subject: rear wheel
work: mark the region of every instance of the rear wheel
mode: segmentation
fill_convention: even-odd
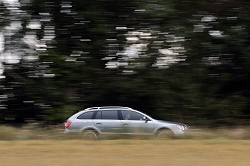
[[[162,139],[173,138],[174,136],[174,135],[172,131],[168,129],[162,129],[160,130],[156,133],[156,137],[160,139]]]
[[[87,130],[82,133],[82,138],[88,140],[94,140],[98,139],[98,135],[96,131],[92,130]]]

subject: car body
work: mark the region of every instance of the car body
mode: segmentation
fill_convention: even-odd
[[[82,110],[76,113],[66,120],[65,125],[65,133],[78,132],[82,133],[84,138],[95,139],[102,135],[118,134],[123,135],[140,135],[155,136],[161,138],[166,138],[178,136],[183,135],[190,127],[184,124],[166,121],[156,120],[149,116],[141,112],[128,107],[116,106],[106,106],[104,107],[93,107]]]

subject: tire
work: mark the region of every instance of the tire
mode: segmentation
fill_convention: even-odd
[[[96,131],[92,130],[85,130],[82,134],[82,138],[86,140],[97,140],[98,138],[98,133]]]
[[[173,132],[171,130],[167,129],[163,129],[159,130],[156,134],[156,138],[161,139],[167,139],[175,137],[174,136]]]

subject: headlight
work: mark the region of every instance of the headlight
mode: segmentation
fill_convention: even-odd
[[[184,131],[185,129],[185,127],[180,125],[177,125],[177,129],[178,127],[179,129]]]

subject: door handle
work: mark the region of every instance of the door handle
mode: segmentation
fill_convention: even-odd
[[[96,125],[101,125],[103,123],[96,123]]]
[[[123,123],[123,125],[128,125],[128,123]]]

